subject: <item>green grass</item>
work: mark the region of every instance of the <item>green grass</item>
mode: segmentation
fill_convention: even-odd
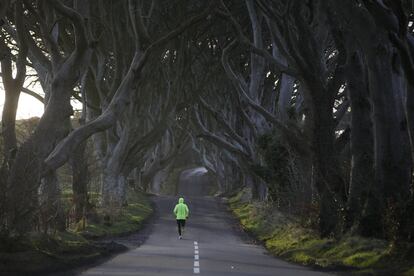
[[[270,253],[290,261],[306,265],[335,269],[350,269],[356,273],[364,273],[370,275],[374,275],[379,271],[392,271],[393,275],[414,275],[414,260],[404,259],[400,253],[392,252],[391,248],[386,241],[346,235],[339,240],[329,239],[321,239],[315,231],[304,227],[294,220],[285,216],[271,206],[258,202],[242,201],[243,190],[228,200],[230,209],[239,220],[243,228],[254,236],[263,243]]]
[[[149,199],[143,193],[131,191],[128,194],[127,202],[128,200],[128,205],[120,211],[121,212],[114,217],[110,224],[104,223],[103,219],[100,223],[88,223],[85,229],[79,232],[83,236],[94,239],[103,237],[123,235],[137,231],[141,228],[143,223],[152,213],[152,208]],[[102,214],[98,209],[98,213],[102,216]]]

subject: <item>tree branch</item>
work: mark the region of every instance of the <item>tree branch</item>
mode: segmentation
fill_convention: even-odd
[[[85,27],[83,18],[78,12],[71,8],[65,5],[59,0],[48,0],[53,6],[57,11],[69,18],[75,28],[75,37],[76,49],[74,53],[75,56],[81,56],[88,47],[88,43],[87,32]]]
[[[114,125],[115,123],[124,111],[130,100],[130,96],[133,91],[132,86],[134,82],[138,79],[151,52],[158,46],[181,34],[184,31],[190,26],[204,18],[211,11],[211,3],[201,14],[195,16],[184,22],[178,27],[149,45],[147,49],[141,53],[140,52],[136,52],[130,66],[129,70],[107,108],[102,114],[92,121],[76,129],[67,137],[60,142],[45,161],[44,172],[56,169],[61,166],[66,162],[77,145],[85,140],[93,134],[97,132],[105,130]]]
[[[198,135],[198,137],[202,137],[216,145],[232,153],[242,157],[245,158],[250,159],[250,156],[238,148],[214,134],[207,130],[207,129],[201,121],[198,111],[194,107],[194,119],[196,123],[200,128],[202,133]]]
[[[242,137],[239,136],[233,129],[225,120],[222,114],[220,113],[216,110],[200,97],[199,96],[199,101],[204,108],[213,115],[213,117],[221,126],[222,124],[223,129],[226,130],[229,135],[241,146],[246,150],[248,151],[251,149],[246,144]]]
[[[298,71],[293,68],[286,66],[282,62],[278,60],[265,50],[256,47],[247,37],[244,33],[239,23],[238,23],[227,9],[227,8],[222,1],[222,5],[227,12],[218,12],[218,14],[228,19],[232,25],[235,29],[238,36],[240,42],[248,47],[250,51],[263,57],[272,64],[276,66],[279,71],[285,73],[294,77],[298,77]]]

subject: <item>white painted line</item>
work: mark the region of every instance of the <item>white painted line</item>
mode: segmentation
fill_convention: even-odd
[[[199,251],[198,242],[196,241],[194,241],[194,266],[193,270],[194,274],[200,274],[200,268],[199,255]]]

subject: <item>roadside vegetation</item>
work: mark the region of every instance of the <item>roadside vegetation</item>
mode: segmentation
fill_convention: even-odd
[[[143,227],[144,223],[152,213],[152,206],[146,194],[141,191],[130,191],[128,194],[128,204],[122,208],[112,220],[108,220],[106,215],[101,208],[95,208],[96,212],[93,217],[69,226],[65,232],[55,231],[52,233],[44,233],[34,232],[24,237],[9,238],[0,240],[0,269],[1,275],[30,275],[35,272],[40,275],[74,269],[86,265],[91,265],[115,254],[127,250],[126,246],[112,242],[103,241],[104,239],[131,234],[139,230]],[[64,193],[62,200],[64,202],[70,199],[69,193]]]
[[[75,226],[75,229],[80,229],[79,234],[84,237],[91,239],[97,239],[107,237],[111,237],[130,234],[140,230],[144,221],[151,215],[153,210],[150,202],[147,196],[141,191],[132,191],[128,193],[127,205],[118,211],[116,216],[107,216],[103,210],[98,209],[97,213],[99,219],[87,224],[85,228],[82,229],[82,221]]]
[[[228,199],[229,208],[240,222],[242,228],[265,246],[270,253],[289,261],[325,270],[331,270],[337,272],[351,273],[357,275],[414,275],[414,246],[408,243],[397,245],[385,240],[369,238],[353,235],[345,235],[338,238],[321,238],[318,233],[310,223],[313,219],[311,213],[306,217],[299,218],[281,213],[273,204],[256,201],[243,200],[244,190],[243,190]]]

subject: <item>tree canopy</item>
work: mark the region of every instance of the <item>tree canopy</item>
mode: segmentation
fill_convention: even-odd
[[[248,188],[252,197],[273,202],[282,209],[295,215],[303,215],[315,209],[314,219],[322,236],[339,235],[349,231],[372,237],[410,240],[414,232],[413,170],[414,152],[414,62],[413,10],[412,1],[354,0],[253,0],[237,1],[151,0],[21,0],[0,3],[1,32],[0,45],[1,74],[5,96],[2,120],[2,154],[0,214],[0,230],[8,235],[23,234],[41,227],[65,228],[60,196],[58,169],[68,163],[73,169],[75,203],[79,211],[87,207],[85,151],[89,142],[99,168],[102,206],[123,206],[129,178],[133,178],[142,189],[149,189],[154,178],[160,172],[170,171],[179,156],[190,150],[196,157],[196,161],[214,175],[220,195]],[[44,102],[45,111],[33,131],[22,141],[16,138],[16,113],[20,93],[31,94]],[[44,99],[24,86],[29,73],[33,71],[45,94]],[[77,99],[83,106],[78,125],[73,125],[71,99]],[[44,225],[39,212],[49,214],[54,224]]]

